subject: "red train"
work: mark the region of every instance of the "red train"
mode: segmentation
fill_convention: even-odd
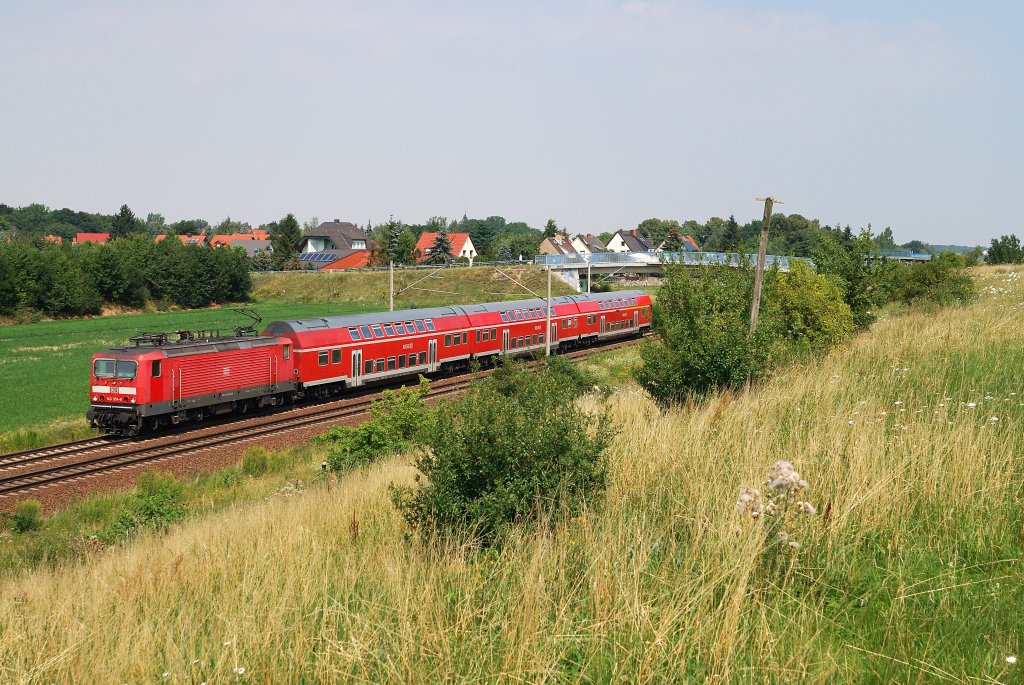
[[[221,414],[242,413],[307,397],[326,397],[364,384],[467,366],[471,361],[529,354],[545,348],[546,301],[539,299],[272,322],[260,336],[238,333],[232,336],[180,332],[177,342],[159,334],[145,334],[132,339],[134,344],[97,353],[92,360],[90,408],[86,414],[92,425],[108,433],[129,435]],[[639,290],[552,298],[550,341],[552,350],[638,334],[651,325],[651,297]]]

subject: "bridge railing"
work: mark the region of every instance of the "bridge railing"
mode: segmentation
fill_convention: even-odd
[[[697,252],[609,252],[607,253],[594,253],[588,256],[579,254],[571,255],[537,255],[534,260],[535,264],[546,266],[567,268],[593,266],[634,265],[640,266],[670,263],[689,265],[726,265],[735,266],[756,260],[756,256],[737,253]],[[788,270],[792,262],[801,261],[813,267],[813,262],[807,258],[784,256],[766,255],[766,265],[769,269],[776,264],[782,270]]]

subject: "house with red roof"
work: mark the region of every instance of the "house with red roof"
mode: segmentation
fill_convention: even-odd
[[[368,250],[353,250],[333,262],[324,266],[319,270],[342,270],[354,268],[363,268],[368,265],[370,254]]]
[[[213,236],[208,240],[211,247],[218,247],[231,246],[239,242],[265,240],[269,240],[269,234],[265,231],[259,230],[255,230],[250,233],[221,234]]]
[[[451,245],[450,255],[455,259],[463,257],[471,262],[475,259],[477,252],[471,239],[469,233],[449,233],[448,237]],[[424,232],[419,238],[414,251],[418,262],[423,262],[427,260],[438,235],[436,232]]]
[[[63,244],[63,239],[61,236],[53,235],[47,235],[42,239],[46,242],[61,245]]]
[[[110,233],[89,233],[77,232],[71,244],[80,244],[89,243],[104,244],[108,242],[111,236]]]
[[[188,234],[182,234],[175,236],[181,241],[183,245],[195,245],[199,246],[208,245],[207,238],[205,234],[192,235]],[[166,234],[160,234],[155,237],[155,242],[159,243],[168,237]]]

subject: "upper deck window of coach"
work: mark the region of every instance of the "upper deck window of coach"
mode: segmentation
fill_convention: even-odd
[[[435,327],[433,322],[432,319],[429,319],[425,320],[426,329],[431,332],[435,332]]]
[[[398,335],[406,335],[405,325],[401,322],[395,322],[394,327]]]
[[[405,326],[408,334],[412,335],[416,333],[416,330],[413,321],[406,321]]]
[[[395,336],[395,331],[391,323],[385,323],[383,325],[386,336]]]
[[[384,335],[383,330],[379,324],[371,325],[373,332],[376,337],[383,337]]]
[[[350,334],[351,339],[354,341],[361,341],[361,336],[358,327],[350,327],[348,330]]]
[[[362,334],[362,338],[368,340],[372,338],[372,334],[369,326],[365,325],[362,325],[358,327],[361,334]]]
[[[501,313],[500,311],[500,316],[503,322],[507,322],[509,321],[508,314],[507,312],[503,311]]]
[[[415,323],[416,330],[420,333],[424,333],[425,329],[424,324],[422,320],[416,320]]]

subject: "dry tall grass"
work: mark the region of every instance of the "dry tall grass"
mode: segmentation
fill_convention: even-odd
[[[97,557],[78,567],[8,579],[0,589],[0,680],[7,682],[433,682],[462,679],[495,682],[1021,682],[1007,658],[1020,650],[1024,588],[1021,501],[1024,288],[1012,270],[985,270],[982,298],[970,307],[889,317],[824,361],[786,371],[747,394],[721,395],[701,405],[662,413],[640,392],[627,386],[610,399],[612,417],[623,426],[613,450],[613,479],[604,508],[545,532],[525,532],[499,555],[427,551],[409,541],[387,499],[386,484],[413,478],[407,459],[394,460],[353,475],[336,486],[229,512]],[[780,458],[790,459],[807,480],[819,514],[786,531],[803,545],[797,553],[778,543],[763,524],[741,520],[734,504],[741,485],[760,485],[770,464]]]

